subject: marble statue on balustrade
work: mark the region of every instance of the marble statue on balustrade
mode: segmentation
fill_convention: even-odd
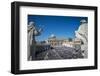
[[[82,41],[81,48],[83,57],[86,58],[88,57],[88,25],[87,21],[83,19],[83,20],[80,21],[80,25],[77,31],[75,31],[75,34],[76,38],[80,39]]]

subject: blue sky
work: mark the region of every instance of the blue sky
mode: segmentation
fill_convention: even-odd
[[[75,38],[75,30],[77,30],[80,25],[80,21],[83,19],[87,20],[87,17],[76,17],[72,16],[74,17],[68,16],[57,16],[43,15],[28,15],[28,24],[30,21],[34,21],[36,26],[38,27],[42,27],[43,29],[42,34],[41,35],[36,37],[36,40],[42,41],[43,40],[47,40],[49,36],[50,38],[51,34],[53,34],[58,38]]]

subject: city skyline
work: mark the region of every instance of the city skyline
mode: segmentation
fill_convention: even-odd
[[[28,15],[28,23],[32,21],[34,22],[37,27],[39,27],[43,28],[43,33],[42,31],[41,35],[36,37],[36,40],[40,41],[47,40],[49,36],[50,37],[53,33],[57,38],[75,38],[75,32],[78,28],[80,26],[80,22],[82,19],[86,19],[84,20],[88,21],[88,18],[86,17],[76,17],[72,16],[74,17],[70,16],[53,16],[47,15],[49,16],[45,15]]]

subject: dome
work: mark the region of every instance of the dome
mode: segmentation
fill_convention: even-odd
[[[56,38],[57,37],[53,34],[52,33],[50,37],[52,38]]]

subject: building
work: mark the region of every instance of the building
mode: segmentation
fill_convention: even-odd
[[[70,47],[74,47],[76,45],[81,45],[81,40],[77,39],[73,39],[71,42],[69,39],[63,39],[65,38],[60,39],[56,38],[56,36],[55,35],[51,35],[48,39],[48,43],[53,47],[58,46],[63,46]]]
[[[55,35],[51,35],[48,39],[48,42],[52,47],[62,45],[63,40],[59,39],[57,39]]]
[[[71,40],[71,42],[67,40],[64,40],[62,45],[65,46],[69,47],[73,47],[74,45],[74,44]]]

